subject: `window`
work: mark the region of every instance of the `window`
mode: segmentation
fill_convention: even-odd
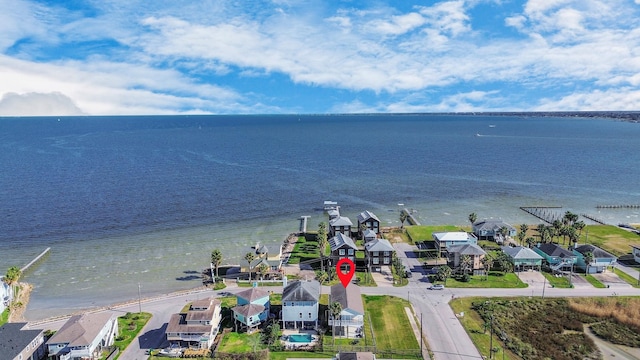
[[[378,257],[379,255],[379,251],[374,251],[373,254],[373,256]]]
[[[373,258],[373,263],[374,265],[378,265],[379,263],[379,258],[375,257],[377,258]]]
[[[348,254],[350,255],[354,255],[354,249],[348,249]]]
[[[385,256],[384,261],[383,259],[384,264],[389,264],[390,262],[390,258],[386,257]]]
[[[385,251],[384,254],[384,256],[389,256],[390,255],[389,251]]]
[[[339,255],[344,256],[345,254],[345,249],[339,249]]]

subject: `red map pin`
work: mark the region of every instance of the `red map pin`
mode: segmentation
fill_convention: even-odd
[[[346,288],[349,284],[355,273],[355,263],[348,258],[341,258],[336,264],[336,272],[343,286]],[[341,269],[342,264],[346,264],[350,267],[347,273],[344,273]]]

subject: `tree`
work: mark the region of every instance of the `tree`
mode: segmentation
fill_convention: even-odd
[[[248,269],[249,277],[249,281],[251,281],[252,266],[251,264],[255,259],[256,257],[254,253],[250,252],[249,252],[245,254],[244,258],[248,263]]]
[[[474,225],[477,220],[477,214],[475,212],[468,214],[468,219],[472,226]]]
[[[578,232],[578,235],[580,238],[582,230],[584,229],[586,225],[584,222],[585,221],[576,221],[573,226]]]
[[[522,245],[523,244],[526,237],[526,234],[529,228],[527,224],[521,224],[520,227],[518,235],[518,237],[520,245]]]
[[[395,252],[394,252],[392,256],[392,267],[395,273],[398,277],[399,279],[403,279],[407,276],[405,270],[405,268],[401,261],[397,256]]]
[[[326,223],[322,222],[319,224],[318,231],[316,237],[317,242],[320,255],[321,265],[321,269],[324,270],[324,255],[328,240],[327,241]]]
[[[569,227],[565,228],[565,234],[568,236],[570,243],[574,244],[578,242],[579,236],[577,230],[573,227]]]
[[[560,220],[556,219],[557,220],[554,220],[552,224],[553,232],[553,236],[559,238],[560,235],[562,235],[563,231],[564,224]]]
[[[335,279],[337,275],[337,271],[335,266],[331,266],[333,267],[328,267],[327,271],[326,271],[328,276],[328,280],[331,281]]]
[[[265,275],[270,271],[269,266],[263,263],[257,267],[257,272],[260,276],[261,281],[263,280],[264,276]]]
[[[592,252],[588,252],[584,254],[584,260],[586,264],[586,271],[587,275],[589,273],[589,269],[591,264],[594,260],[594,255]]]
[[[499,230],[500,235],[506,240],[509,234],[509,230],[506,226],[502,226]]]
[[[531,248],[536,241],[534,237],[527,237],[525,241],[526,242],[528,247]]]
[[[408,214],[403,210],[401,210],[400,215],[401,226],[402,230],[404,228],[404,224],[408,217]]]
[[[341,326],[341,319],[342,305],[338,302],[334,302],[329,305],[329,310],[333,320],[332,324],[333,326],[332,332],[333,338],[333,345],[335,345],[336,332],[335,331],[335,324],[336,320],[340,318],[340,328]]]
[[[444,281],[446,287],[447,280],[451,275],[452,274],[452,270],[449,266],[445,265],[441,266],[440,266],[438,270],[438,278],[442,281]]]
[[[463,275],[466,275],[468,271],[472,269],[473,265],[473,259],[468,255],[462,255],[460,259],[460,267],[463,273]]]
[[[222,255],[221,251],[218,249],[216,249],[211,252],[211,263],[215,268],[215,276],[217,279],[218,275],[218,268],[221,263],[223,258]],[[215,282],[215,277],[213,280],[214,284]],[[212,278],[213,278],[213,274],[212,273]]]
[[[510,260],[507,254],[506,253],[502,253],[498,256],[497,261],[500,267],[505,274],[513,271],[513,265]]]
[[[316,278],[320,284],[322,284],[328,279],[329,275],[326,271],[322,270],[318,270],[320,271],[316,271]]]
[[[488,280],[489,271],[490,271],[493,266],[494,260],[490,255],[485,255],[481,260],[482,263],[485,269],[486,275],[486,279]]]

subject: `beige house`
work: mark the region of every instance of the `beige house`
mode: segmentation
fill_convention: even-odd
[[[193,302],[187,312],[172,315],[166,329],[166,338],[172,344],[176,344],[186,347],[196,347],[202,349],[209,349],[212,345],[219,328],[221,320],[221,302],[212,297]]]
[[[117,316],[112,313],[95,313],[72,316],[46,343],[50,359],[61,360],[72,360],[81,359],[92,360],[101,358],[103,349],[114,344],[115,339],[119,333],[118,328]]]
[[[458,245],[450,246],[448,252],[450,266],[454,269],[461,268],[463,256],[469,256],[471,262],[470,273],[474,275],[481,275],[485,273],[485,269],[482,263],[482,259],[486,256],[486,252],[476,244],[466,244],[462,245]]]

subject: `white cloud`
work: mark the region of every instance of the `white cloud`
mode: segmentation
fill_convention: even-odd
[[[552,99],[543,99],[537,109],[539,111],[559,111],[557,110],[567,111],[576,110],[587,111],[591,110],[596,111],[600,110],[637,111],[640,107],[640,91],[635,88],[615,88],[617,89],[600,90],[596,90],[589,92],[578,92],[565,96],[558,100]]]
[[[72,99],[65,95],[58,92],[52,93],[29,93],[23,94],[9,93],[5,93],[0,100],[0,116],[48,116],[55,115],[59,116],[80,115],[84,113],[74,103]]]

